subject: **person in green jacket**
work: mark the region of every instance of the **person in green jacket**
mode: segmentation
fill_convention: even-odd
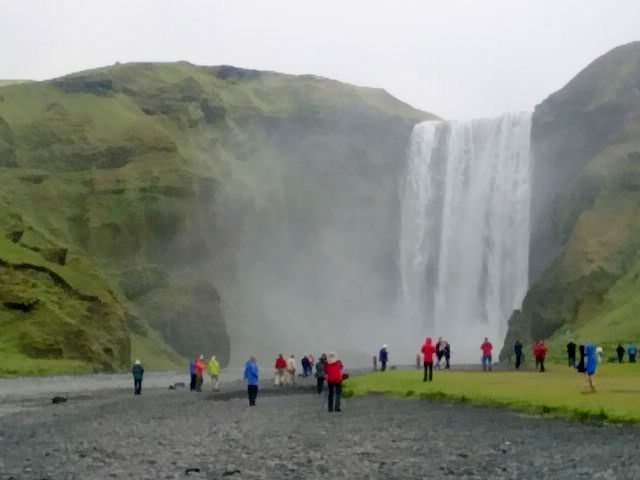
[[[144,373],[144,369],[141,364],[140,360],[136,359],[132,368],[132,372],[134,383],[134,395],[140,395],[141,393],[142,384]]]
[[[219,390],[219,380],[220,366],[214,354],[211,358],[207,366],[207,371],[211,378],[215,390]]]

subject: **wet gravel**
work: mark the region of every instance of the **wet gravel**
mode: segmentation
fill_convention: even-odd
[[[346,400],[342,413],[327,414],[322,398],[303,385],[295,390],[265,389],[255,408],[250,408],[239,385],[230,382],[223,392],[197,394],[182,390],[146,389],[141,397],[134,397],[128,389],[102,391],[68,397],[70,401],[56,406],[43,397],[35,400],[32,408],[0,416],[0,479],[185,479],[235,479],[363,478],[565,479],[640,479],[640,428],[632,426],[583,424],[545,418],[528,417],[504,410],[375,395]]]

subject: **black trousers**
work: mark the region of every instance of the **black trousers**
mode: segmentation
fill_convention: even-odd
[[[516,369],[519,369],[522,363],[522,355],[516,355],[515,366]]]
[[[381,370],[383,373],[386,369],[386,364],[387,362],[385,361],[383,362],[381,362]]]
[[[248,393],[249,405],[251,406],[255,406],[258,393],[258,386],[256,385],[248,385]]]
[[[324,385],[324,377],[318,377],[317,380],[317,393],[320,394],[322,393]]]
[[[424,362],[424,376],[423,381],[432,381],[433,379],[433,362]]]
[[[576,359],[575,355],[571,356],[570,354],[568,357],[568,366],[572,368],[575,368],[576,366]]]
[[[142,380],[138,380],[134,379],[134,394],[136,395],[140,395],[141,393],[142,384]]]
[[[330,412],[337,411],[341,411],[340,405],[341,399],[341,395],[342,387],[341,383],[328,383],[328,411]]]
[[[539,371],[541,372],[545,372],[544,363],[545,358],[536,358],[536,367],[539,367]]]
[[[196,386],[197,376],[194,372],[192,375],[191,373],[190,384],[190,389],[191,391],[195,391],[196,390]]]

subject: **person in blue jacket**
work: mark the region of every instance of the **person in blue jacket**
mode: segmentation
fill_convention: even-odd
[[[257,363],[256,358],[252,356],[245,364],[244,371],[244,379],[247,384],[249,403],[250,406],[255,406],[258,393],[259,375],[259,371]]]
[[[589,343],[584,346],[585,358],[585,376],[584,393],[596,393],[595,385],[593,379],[595,375],[597,369],[598,363],[598,358],[596,348],[593,344]]]
[[[132,374],[134,382],[134,395],[141,395],[141,391],[143,378],[144,374],[144,369],[140,361],[141,360],[136,359],[132,368]]]
[[[634,343],[630,343],[627,347],[627,352],[629,359],[629,363],[636,363],[637,349],[636,345]]]
[[[381,372],[384,372],[386,369],[386,365],[388,361],[388,348],[387,344],[384,344],[381,349],[379,353],[379,361],[381,365]]]

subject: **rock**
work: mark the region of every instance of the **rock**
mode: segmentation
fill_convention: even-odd
[[[191,467],[185,469],[185,474],[188,475],[195,473],[200,473],[201,469],[197,467]]]
[[[60,404],[65,403],[67,402],[67,398],[59,396],[56,396],[51,399],[51,400],[53,404]]]

